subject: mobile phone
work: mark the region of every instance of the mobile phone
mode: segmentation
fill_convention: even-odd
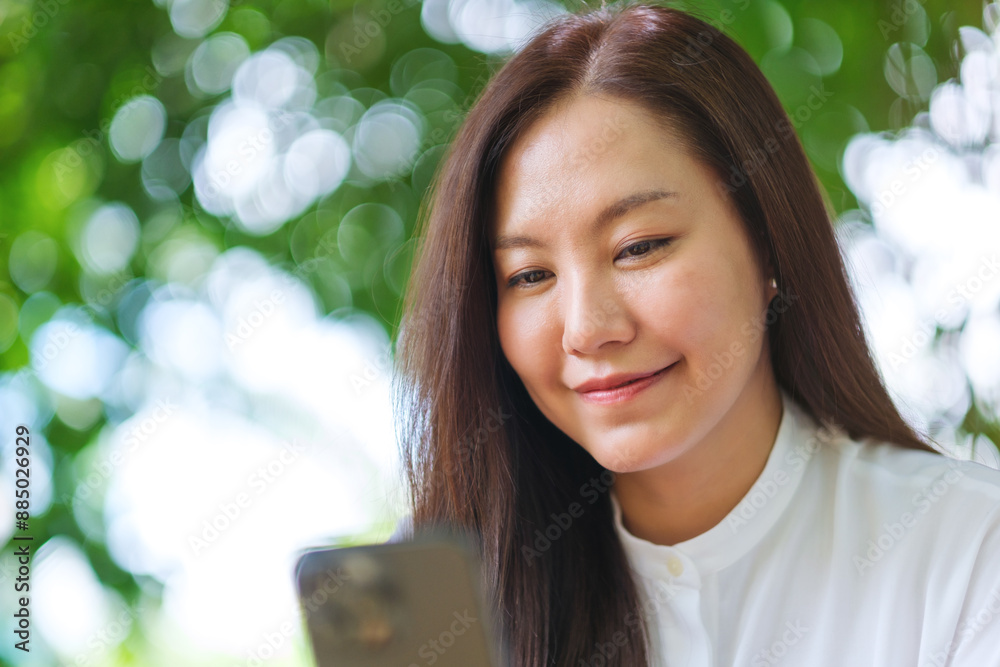
[[[480,564],[467,538],[458,532],[427,529],[405,542],[309,550],[298,559],[295,575],[297,591],[317,667],[506,667],[505,650],[497,644],[495,618],[484,606],[479,583]]]

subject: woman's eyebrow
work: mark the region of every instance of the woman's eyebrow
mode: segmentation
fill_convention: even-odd
[[[634,209],[649,202],[676,196],[676,192],[659,189],[653,189],[636,192],[621,198],[611,204],[601,211],[591,224],[591,233],[596,235],[603,227]],[[494,252],[525,247],[544,247],[544,243],[533,237],[521,235],[501,235],[494,242]]]

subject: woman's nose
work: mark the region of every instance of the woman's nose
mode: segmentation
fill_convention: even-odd
[[[578,281],[567,289],[564,304],[564,322],[563,343],[564,351],[568,354],[594,354],[604,345],[609,342],[627,343],[635,335],[628,317],[623,300],[612,288],[599,286],[592,281],[588,284]]]

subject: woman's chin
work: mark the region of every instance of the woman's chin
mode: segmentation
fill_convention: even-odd
[[[599,457],[595,457],[602,466],[611,471],[617,473],[626,473],[635,472],[649,467],[649,463],[647,453],[637,449],[628,447],[625,447],[604,452],[603,451]]]

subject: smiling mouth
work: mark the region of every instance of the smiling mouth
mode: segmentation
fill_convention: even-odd
[[[609,387],[609,389],[612,389],[630,385],[634,383],[648,378],[654,375],[659,373],[658,371],[657,373],[628,381],[622,384],[616,385],[612,387]]]
[[[652,374],[614,386],[580,393],[581,399],[587,403],[599,406],[612,406],[624,403],[647,391],[649,387],[658,384],[662,376],[666,376],[679,362],[678,361]],[[638,385],[633,389],[630,385]]]
[[[671,365],[660,370],[653,374],[631,380],[622,384],[607,388],[605,391],[626,386],[642,381],[661,374],[673,367],[676,363]]]

